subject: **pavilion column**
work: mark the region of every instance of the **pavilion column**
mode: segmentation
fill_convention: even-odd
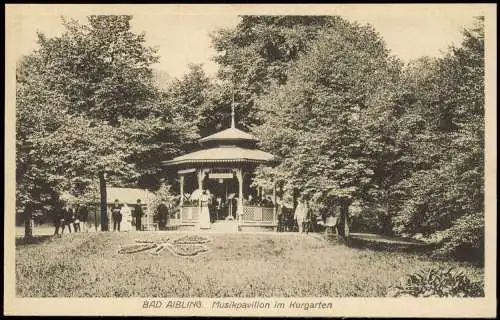
[[[277,207],[276,190],[276,183],[273,183],[273,211],[274,223],[276,223],[277,219]]]
[[[273,185],[273,201],[274,205],[276,205],[277,199],[276,184],[275,182]]]
[[[200,208],[201,206],[201,196],[203,193],[203,181],[204,171],[203,169],[199,169],[197,172],[198,184],[198,186],[200,197],[198,202]]]
[[[184,215],[183,213],[184,191],[184,176],[182,173],[180,176],[180,195],[179,212],[179,217],[177,218],[183,219]]]
[[[238,204],[237,211],[237,219],[240,220],[243,213],[243,173],[241,168],[239,169],[237,169],[236,174],[238,180],[239,188]]]
[[[184,176],[182,173],[180,176],[180,204],[181,208],[183,206],[184,198]]]

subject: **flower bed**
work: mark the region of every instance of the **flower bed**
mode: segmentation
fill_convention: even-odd
[[[209,242],[210,240],[204,237],[203,237],[196,235],[188,235],[190,236],[185,236],[177,239],[173,241],[175,245],[180,244],[205,244]]]
[[[142,240],[136,240],[136,244],[126,246],[119,249],[118,254],[128,254],[141,252],[151,250],[151,254],[158,255],[166,246],[173,254],[181,256],[193,256],[208,251],[208,248],[205,244],[209,242],[210,240],[204,237],[194,235],[184,236],[175,240],[171,243],[168,243],[168,238],[160,241]]]
[[[177,255],[182,256],[194,256],[204,252],[208,251],[208,249],[205,245],[201,244],[176,244],[174,245],[170,245],[167,247],[171,250],[170,251]]]
[[[154,243],[143,243],[141,244],[135,244],[120,248],[118,251],[119,254],[129,254],[136,253],[152,249],[158,246]]]
[[[148,244],[155,243],[155,241],[147,240],[136,240],[137,243]]]
[[[160,252],[164,250],[165,246],[166,245],[160,245],[153,249],[154,250],[150,253],[154,255],[159,255]]]

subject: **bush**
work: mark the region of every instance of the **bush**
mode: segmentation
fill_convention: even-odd
[[[436,251],[436,255],[452,256],[459,259],[482,262],[484,258],[484,219],[483,215],[478,213],[466,215],[456,220],[452,227],[442,232],[438,232],[436,235],[439,239],[440,248]]]
[[[389,214],[386,209],[379,205],[375,205],[360,205],[350,212],[351,222],[351,230],[354,232],[363,232],[387,235],[393,235],[392,226],[392,222]]]
[[[394,297],[484,297],[483,283],[472,282],[462,271],[451,268],[445,269],[434,267],[435,268],[422,269],[401,279],[399,285],[390,288],[385,296]]]

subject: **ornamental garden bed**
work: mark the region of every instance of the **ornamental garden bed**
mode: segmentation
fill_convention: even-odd
[[[189,244],[180,244],[168,245],[169,249],[175,254],[181,256],[194,256],[208,251],[208,247],[202,244],[195,244],[191,243]]]
[[[126,246],[119,249],[118,252],[120,254],[131,254],[141,252],[152,249],[158,246],[154,243],[142,243],[140,244],[135,244]]]
[[[201,236],[195,235],[188,235],[190,236],[185,236],[174,240],[173,243],[176,244],[205,244],[211,241],[207,238]]]

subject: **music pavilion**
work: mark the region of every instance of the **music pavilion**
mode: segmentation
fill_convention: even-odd
[[[200,139],[201,150],[186,154],[164,162],[165,165],[176,169],[180,179],[180,225],[187,226],[200,226],[200,228],[210,228],[212,224],[201,223],[207,220],[209,202],[206,195],[210,194],[211,202],[212,222],[226,220],[239,227],[244,226],[277,227],[276,198],[276,186],[271,190],[265,190],[251,186],[254,176],[254,169],[261,164],[271,164],[275,162],[275,157],[271,154],[257,149],[258,139],[252,135],[236,128],[234,118],[234,107],[231,114],[232,119],[230,128]]]

